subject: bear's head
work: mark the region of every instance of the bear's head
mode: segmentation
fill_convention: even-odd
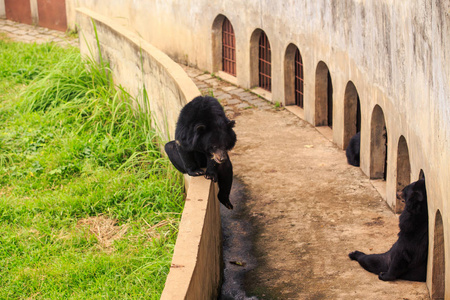
[[[418,227],[422,223],[427,224],[428,220],[428,216],[427,197],[425,181],[424,179],[421,179],[408,185],[402,190],[401,195],[402,198],[405,202],[405,207],[403,211],[400,216],[400,229],[406,232],[411,232]]]
[[[179,116],[175,133],[175,138],[178,144],[186,151],[197,151],[207,154],[219,164],[225,162],[228,158],[227,152],[235,146],[236,140],[236,135],[233,129],[235,122],[228,119],[225,114],[223,108],[217,99],[209,96],[198,96],[183,107]]]
[[[405,209],[415,214],[421,213],[425,209],[427,208],[427,197],[425,184],[425,180],[421,179],[406,186],[402,191],[401,196],[405,201]]]
[[[214,122],[214,124],[205,124],[201,123],[196,125],[194,129],[195,133],[193,142],[196,146],[197,149],[207,153],[219,164],[225,162],[228,158],[228,151],[234,147],[236,142],[236,135],[233,129],[235,122],[224,118],[223,122]]]

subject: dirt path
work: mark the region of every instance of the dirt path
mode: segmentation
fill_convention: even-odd
[[[351,261],[347,254],[356,249],[369,253],[386,252],[395,241],[398,230],[398,220],[360,169],[347,164],[344,151],[340,150],[313,127],[284,109],[277,110],[264,101],[246,91],[237,88],[198,71],[186,68],[200,89],[221,99],[229,116],[236,120],[237,144],[231,154],[235,175],[240,182],[233,189],[245,189],[246,193],[233,194],[231,200],[237,209],[224,215],[233,221],[224,224],[237,232],[232,239],[239,235],[245,235],[244,242],[228,243],[228,255],[225,260],[226,269],[239,269],[239,266],[231,266],[229,261],[248,262],[245,267],[240,267],[245,274],[229,280],[243,277],[243,282],[234,285],[244,287],[246,296],[239,292],[224,298],[244,299],[255,296],[259,299],[429,299],[425,283],[401,281],[385,282],[378,280],[377,276],[362,269],[357,262]],[[248,252],[249,235],[245,228],[249,220],[251,224],[252,253],[255,263]]]
[[[428,299],[426,284],[401,281],[391,283],[381,282],[376,276],[365,271],[355,262],[350,260],[346,254],[357,249],[370,253],[385,252],[395,242],[398,231],[398,219],[387,206],[359,168],[347,165],[344,153],[327,140],[312,127],[286,111],[265,111],[250,109],[236,117],[236,131],[239,141],[232,156],[235,173],[249,189],[249,198],[244,200],[255,228],[254,251],[258,266],[246,275],[248,280],[247,293],[262,299]]]

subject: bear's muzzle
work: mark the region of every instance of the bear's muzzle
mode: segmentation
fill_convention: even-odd
[[[212,155],[212,159],[216,161],[216,163],[221,164],[228,160],[228,156],[227,151],[222,150],[218,150],[215,152],[211,153]]]

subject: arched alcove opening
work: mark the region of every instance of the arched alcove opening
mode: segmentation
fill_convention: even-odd
[[[304,104],[303,93],[303,81],[304,83],[303,74],[303,64],[302,57],[298,48],[293,44],[291,44],[286,48],[284,69],[285,71],[285,105],[296,105],[302,108]]]
[[[327,66],[323,61],[320,61],[317,66],[316,70],[315,87],[315,126],[327,126],[332,127],[333,97],[333,91],[332,84],[331,75]]]
[[[350,140],[356,133],[361,131],[361,112],[360,99],[356,88],[353,82],[349,81],[346,86],[344,98],[344,139],[343,148],[346,149],[348,145]]]
[[[434,234],[433,258],[432,275],[432,299],[444,299],[445,295],[445,257],[444,240],[444,236],[442,216],[439,210],[437,210],[435,219]]]
[[[226,19],[227,19],[225,16],[220,14],[215,19],[212,25],[212,37],[211,35],[212,41],[212,56],[213,68],[213,72],[217,72],[223,69],[222,52],[223,45],[222,44],[222,37],[223,33],[222,32],[224,21]]]
[[[251,87],[257,86],[262,88],[268,91],[271,91],[271,52],[270,43],[266,34],[260,29],[256,29],[253,33],[251,38],[250,45],[250,54],[251,64],[250,62],[251,70]]]
[[[406,140],[404,136],[400,136],[398,144],[397,159],[397,174],[396,172],[397,180],[396,187],[397,195],[399,195],[405,186],[407,186],[411,181],[411,177],[410,175],[411,171],[409,155],[409,152]],[[395,210],[396,213],[401,213],[404,207],[404,203],[402,202],[400,197],[396,197]]]
[[[224,15],[220,15],[216,17],[213,23],[212,30],[212,45],[213,67],[213,72],[223,71],[233,76],[236,76],[236,40],[233,27],[230,21]]]
[[[387,138],[388,134],[387,133],[386,125],[383,111],[379,105],[376,105],[372,113],[371,124],[370,151],[370,179],[381,179],[386,180],[387,174],[387,147],[388,143]]]

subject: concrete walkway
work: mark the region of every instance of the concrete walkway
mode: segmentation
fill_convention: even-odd
[[[0,19],[0,33],[3,33],[12,40],[20,42],[33,43],[35,42],[39,44],[49,42],[53,42],[62,46],[70,45],[74,46],[78,46],[78,38],[74,36],[70,36],[64,32],[53,30],[41,27],[24,24],[13,22],[9,20],[4,19]]]
[[[386,252],[396,239],[398,228],[398,219],[387,206],[365,175],[358,169],[346,164],[345,154],[313,127],[283,108],[277,108],[258,96],[198,70],[182,66],[202,92],[218,98],[224,106],[228,116],[236,121],[237,144],[231,155],[236,177],[236,183],[233,188],[243,190],[231,199],[236,209],[228,211],[223,215],[233,221],[227,223],[231,232],[238,236],[249,233],[242,229],[242,223],[251,223],[251,235],[246,235],[246,245],[231,245],[233,257],[226,257],[225,267],[229,271],[235,269],[245,273],[243,281],[227,283],[234,287],[222,299],[429,299],[425,283],[401,281],[391,282],[381,282],[376,276],[365,271],[346,255],[355,249],[371,253]],[[62,45],[77,45],[77,39],[60,32],[12,22],[0,19],[0,32],[17,41],[42,43],[52,41]]]

